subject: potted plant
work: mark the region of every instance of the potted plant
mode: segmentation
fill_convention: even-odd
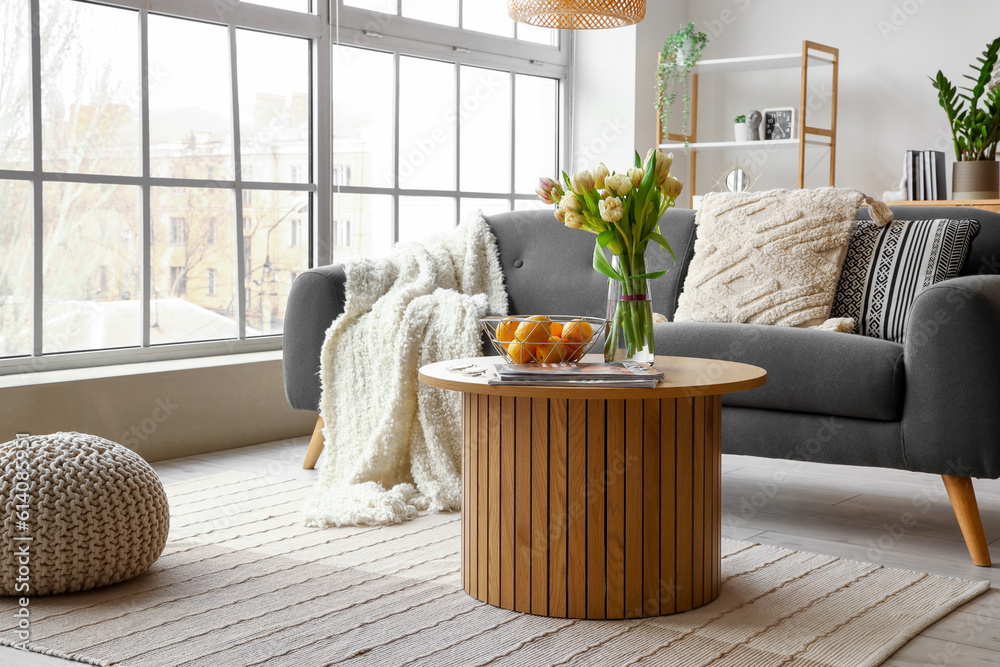
[[[734,117],[734,126],[735,140],[738,142],[754,141],[753,130],[746,122],[746,115],[742,114]]]
[[[957,161],[953,164],[953,199],[994,199],[1000,197],[1000,162],[996,161],[997,146],[1000,141],[1000,86],[992,80],[1000,52],[1000,36],[988,44],[978,61],[979,65],[970,65],[976,76],[965,76],[973,82],[972,87],[956,88],[940,70],[931,79],[933,87],[938,91],[938,102],[946,112],[952,132]]]
[[[689,82],[690,76],[701,57],[703,51],[708,42],[708,37],[705,33],[697,31],[694,22],[683,25],[663,42],[658,69],[658,79],[656,108],[659,114],[664,135],[669,132],[672,107],[678,96],[683,89],[683,120],[680,132],[687,144],[690,96]]]

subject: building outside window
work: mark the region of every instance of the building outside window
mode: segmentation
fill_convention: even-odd
[[[182,217],[170,217],[170,244],[184,244],[186,241],[186,220]]]
[[[207,284],[206,291],[209,296],[217,296],[217,270],[213,268],[209,268],[207,271]]]

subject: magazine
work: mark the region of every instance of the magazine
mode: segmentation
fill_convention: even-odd
[[[593,386],[597,385],[607,387],[655,387],[664,375],[645,363],[626,360],[608,363],[569,362],[546,364],[497,364],[494,368],[495,376],[488,379],[488,384],[528,384],[540,386]]]

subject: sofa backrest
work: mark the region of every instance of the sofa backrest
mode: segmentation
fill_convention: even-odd
[[[600,317],[606,316],[607,279],[592,269],[592,260],[595,238],[594,234],[568,228],[556,220],[550,210],[496,214],[486,218],[496,237],[509,297],[511,314],[582,315]],[[975,239],[961,274],[1000,273],[1000,213],[965,207],[936,207],[905,206],[891,208],[897,220],[940,219],[974,219],[980,222],[980,231]],[[695,234],[695,211],[687,209],[669,209],[661,220],[660,229],[671,245],[676,256],[676,265],[663,277],[652,281],[653,310],[672,319],[693,253]],[[653,271],[669,268],[673,261],[654,244],[650,244],[646,254],[648,270]],[[857,219],[868,219],[867,206],[858,210]]]

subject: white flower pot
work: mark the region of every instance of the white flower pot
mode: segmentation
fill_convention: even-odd
[[[754,133],[748,125],[749,124],[745,123],[734,123],[735,141],[740,142],[753,141],[757,139],[757,138],[753,136]]]

